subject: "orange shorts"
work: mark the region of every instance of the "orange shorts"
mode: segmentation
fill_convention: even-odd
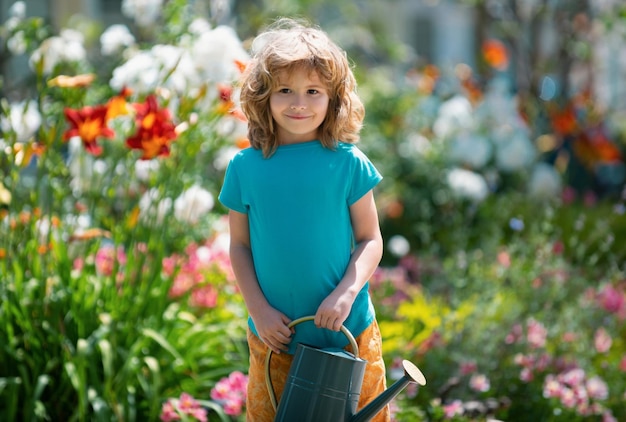
[[[246,409],[246,422],[273,422],[276,413],[271,403],[265,380],[265,364],[268,348],[258,337],[248,330],[247,338],[250,351],[250,362]],[[370,402],[386,389],[386,372],[381,350],[382,342],[378,324],[375,320],[365,331],[355,338],[359,351],[359,357],[367,361],[365,373],[358,405],[359,410]],[[278,403],[287,379],[293,356],[285,353],[277,354],[273,353],[271,358],[270,367],[270,373],[277,400]],[[390,422],[389,406],[386,406],[370,420],[374,422]],[[351,347],[347,345],[346,350],[350,351]]]

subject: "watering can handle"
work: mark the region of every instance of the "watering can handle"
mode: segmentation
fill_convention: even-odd
[[[271,380],[270,373],[270,366],[271,356],[273,352],[269,348],[265,361],[266,383],[271,402],[274,410],[277,410],[277,404],[276,397]],[[358,346],[354,337],[350,331],[342,324],[340,330],[348,339],[355,357],[358,358],[359,354]],[[311,315],[309,316],[305,316],[294,320],[287,325],[290,328],[300,323],[314,320],[315,316]]]

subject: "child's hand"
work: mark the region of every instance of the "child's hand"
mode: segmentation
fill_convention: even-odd
[[[348,295],[341,295],[334,292],[325,299],[320,305],[315,315],[314,322],[318,328],[325,328],[334,331],[339,331],[341,327],[349,315],[354,300]]]
[[[291,336],[294,330],[287,325],[292,321],[288,317],[274,308],[270,308],[259,316],[253,318],[257,332],[261,340],[275,353],[288,350],[288,345],[291,341]]]

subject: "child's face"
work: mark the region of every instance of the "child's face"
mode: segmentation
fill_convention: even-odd
[[[326,117],[329,103],[329,97],[327,88],[320,80],[316,72],[312,72],[304,68],[297,68],[290,73],[284,72],[278,75],[278,85],[270,97],[270,107],[272,116],[277,126],[277,137],[279,144],[286,144],[310,141],[318,138],[318,129]]]

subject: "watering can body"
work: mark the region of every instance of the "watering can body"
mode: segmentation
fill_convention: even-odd
[[[358,345],[350,332],[342,325],[341,330],[348,339],[354,355],[342,349],[321,349],[302,344],[297,345],[296,351],[279,404],[277,404],[270,376],[270,361],[272,353],[269,349],[266,359],[266,382],[271,401],[276,413],[275,422],[367,422],[384,407],[409,383],[427,384],[420,370],[409,361],[403,360],[404,376],[364,407],[357,412],[359,399],[367,362],[359,358]],[[290,327],[305,321],[312,321],[315,317],[307,316],[291,322]]]
[[[347,420],[356,413],[359,398],[366,365],[366,361],[354,356],[346,351],[338,349],[320,349],[302,344],[298,344],[277,411],[275,422],[318,422],[322,421],[335,422],[342,422]]]

